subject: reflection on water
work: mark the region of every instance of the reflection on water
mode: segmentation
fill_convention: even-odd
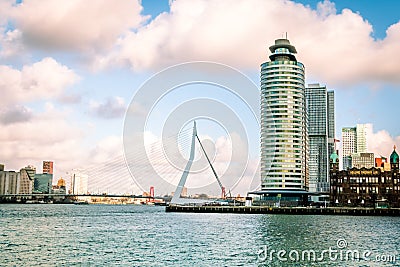
[[[82,205],[57,205],[0,205],[0,266],[191,266],[400,266],[399,246],[400,218],[380,217],[317,216],[284,215],[164,213],[164,207],[132,206]],[[323,250],[338,249],[338,239],[345,246],[341,251],[371,251],[369,260],[332,260],[327,253],[321,260],[315,259],[294,261],[288,256],[294,256],[298,253],[315,251],[317,259]],[[398,262],[374,262],[376,256],[395,255]],[[279,250],[287,252],[280,260],[277,255]],[[263,257],[274,249],[273,258]]]

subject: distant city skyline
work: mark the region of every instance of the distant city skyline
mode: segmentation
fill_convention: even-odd
[[[400,16],[397,11],[400,6],[399,1],[346,1],[342,0],[330,1],[305,0],[289,1],[258,1],[254,0],[238,1],[233,5],[230,0],[120,1],[116,3],[95,1],[89,5],[83,2],[61,2],[56,5],[50,0],[37,1],[3,1],[0,5],[0,70],[1,80],[0,137],[1,142],[0,161],[10,170],[19,170],[28,164],[39,167],[44,159],[55,162],[54,180],[64,177],[70,183],[68,172],[76,168],[87,168],[100,165],[123,154],[122,137],[125,111],[137,89],[155,73],[169,66],[189,61],[214,61],[231,66],[243,72],[256,84],[260,85],[259,64],[268,60],[268,48],[273,41],[286,35],[301,53],[297,59],[306,66],[305,84],[319,83],[335,91],[336,113],[336,138],[341,139],[341,128],[366,123],[367,150],[378,155],[389,155],[394,144],[400,147],[400,129],[395,123],[398,119],[400,56],[398,52],[400,41]],[[176,106],[172,100],[154,111],[148,125],[159,127],[165,121],[162,115],[169,114]],[[125,183],[115,183],[111,189],[122,193],[141,192],[129,178],[129,172],[120,172],[127,179]],[[194,86],[189,94],[184,92],[175,98],[183,102],[188,96],[195,97],[197,92],[204,92],[203,88]],[[210,136],[214,141],[226,137],[214,132],[209,133],[200,124],[200,134]],[[156,141],[161,137],[154,128],[148,128],[145,133]],[[214,97],[221,102],[229,101],[221,94]],[[137,103],[137,114],[141,114],[140,103]],[[217,185],[213,194],[217,195],[219,190]],[[246,188],[237,188],[243,194]]]

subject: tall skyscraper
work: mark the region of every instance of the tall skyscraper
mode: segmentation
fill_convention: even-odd
[[[295,55],[297,52],[294,46],[286,39],[277,39],[274,44],[269,49],[272,54],[269,57],[271,61],[261,64],[261,190],[268,190],[280,189],[291,190],[305,190],[308,177],[307,121],[305,91],[305,72],[304,65],[296,60]]]
[[[352,156],[357,153],[358,154],[367,152],[366,135],[365,128],[366,130],[366,124],[357,124],[356,127],[342,127],[342,157],[343,169],[347,169],[352,168]]]
[[[366,125],[364,124],[357,124],[356,127],[356,153],[367,153],[367,149],[366,134]]]
[[[310,154],[309,161],[309,192],[329,192],[329,156],[333,153],[334,147],[334,95],[333,91],[328,92],[326,86],[322,86],[318,84],[310,84],[306,89],[307,110],[308,118],[308,126],[309,150]],[[330,155],[329,152],[333,152]]]
[[[354,127],[343,127],[342,130],[342,166],[344,170],[351,168],[352,164],[351,160],[351,155],[355,153],[356,149],[356,128]]]
[[[327,107],[328,111],[328,156],[333,154],[335,152],[335,103],[335,99],[334,92],[335,91],[331,90],[327,92],[328,103]]]

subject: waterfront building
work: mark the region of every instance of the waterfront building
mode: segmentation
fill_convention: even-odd
[[[35,176],[36,172],[36,168],[30,165],[20,170],[19,181],[18,194],[32,194],[34,181]]]
[[[295,55],[297,52],[294,46],[286,39],[277,39],[275,44],[269,47],[271,54],[269,57],[270,61],[261,64],[261,191],[272,190],[298,191],[306,189],[308,181],[308,156],[307,123],[306,103],[305,94],[305,72],[304,65],[296,60]]]
[[[19,190],[19,173],[14,171],[4,171],[4,165],[2,165],[2,167],[0,171],[0,195],[16,194]]]
[[[76,195],[80,195],[87,194],[88,192],[88,175],[83,173],[79,170],[73,170],[72,174],[71,175],[71,193]]]
[[[41,174],[35,174],[34,183],[34,192],[37,193],[51,193],[52,187],[52,185],[53,175],[49,173],[45,173]]]
[[[396,147],[395,146],[390,158],[390,170],[387,171],[380,168],[353,168],[339,171],[339,165],[338,156],[334,154],[331,156],[330,171],[330,201],[332,205],[349,206],[363,206],[367,207],[386,206],[398,208],[400,207],[400,185],[399,162],[399,157],[396,151]]]
[[[367,152],[366,135],[365,130],[367,125],[363,124],[357,124],[356,127],[342,127],[342,161],[344,170],[352,168],[353,164],[352,162],[353,158],[353,155]]]
[[[43,161],[43,174],[53,174],[53,162],[51,161]]]
[[[335,131],[334,108],[334,91],[329,91],[328,93],[326,86],[322,86],[318,84],[309,84],[305,91],[306,97],[308,121],[309,155],[309,192],[329,192],[329,155],[333,153],[334,149],[334,135]]]

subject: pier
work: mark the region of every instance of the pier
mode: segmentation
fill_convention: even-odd
[[[185,206],[177,205],[168,205],[166,208],[166,212],[175,212],[198,213],[228,213],[251,214],[277,214],[300,215],[335,215],[358,216],[400,216],[400,209],[396,208],[372,208],[350,207],[329,207],[325,208],[305,207],[278,207],[256,206],[199,206],[183,205]]]

